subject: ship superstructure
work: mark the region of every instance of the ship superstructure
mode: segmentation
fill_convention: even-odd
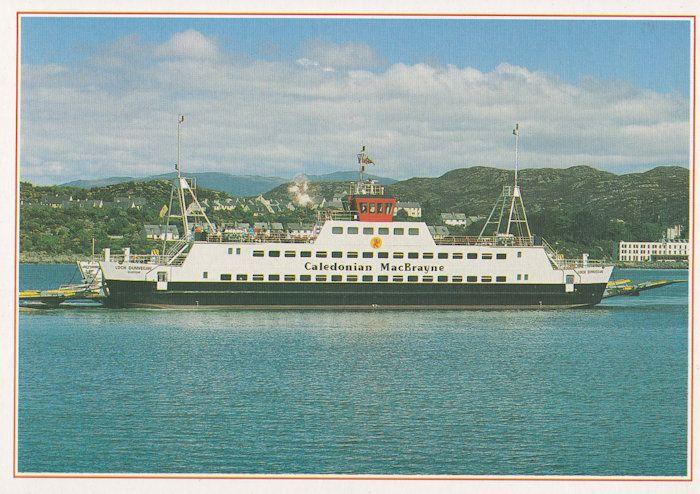
[[[113,254],[106,248],[100,261],[107,292],[107,304],[115,307],[224,306],[252,308],[270,307],[479,308],[572,307],[593,306],[600,301],[612,271],[612,266],[590,261],[585,254],[581,259],[563,259],[542,240],[536,240],[530,231],[517,178],[517,143],[519,131],[516,125],[516,174],[513,186],[505,186],[480,235],[474,237],[458,236],[434,237],[424,222],[393,221],[397,200],[379,184],[364,178],[365,165],[372,162],[363,148],[357,157],[360,170],[358,181],[350,184],[343,211],[320,212],[314,231],[305,236],[253,232],[224,235],[210,222],[197,200],[191,181],[181,175],[179,157],[172,197],[177,193],[179,212],[168,218],[180,218],[185,232],[183,240],[164,247],[163,254],[134,255],[127,248],[122,254]]]

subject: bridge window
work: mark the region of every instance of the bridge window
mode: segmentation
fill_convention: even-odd
[[[379,214],[383,214],[383,207],[384,203],[377,203],[377,213]]]
[[[388,235],[389,233],[389,228],[385,227],[382,227],[378,228],[378,234],[381,235]]]
[[[268,254],[269,257],[280,257],[280,251],[269,251]]]
[[[502,283],[506,282],[506,276],[497,276],[496,278],[496,282],[498,283]]]
[[[391,203],[387,203],[386,210],[386,214],[388,215],[392,214],[392,209],[393,205]]]
[[[358,234],[358,227],[348,227],[347,229],[347,233],[350,234]]]
[[[476,283],[477,281],[477,276],[467,276],[467,282],[470,283]]]
[[[374,229],[371,227],[363,227],[363,234],[370,235],[374,234]]]
[[[262,257],[264,256],[264,252],[261,250],[254,250],[253,253],[253,257]]]
[[[332,233],[335,234],[342,234],[343,232],[343,227],[335,226],[337,227],[332,227]]]
[[[374,257],[374,253],[372,252],[363,252],[362,255],[363,258],[372,258]]]
[[[423,259],[432,259],[434,258],[434,254],[432,253],[423,253]]]
[[[236,280],[239,281],[247,281],[248,277],[247,274],[239,274],[236,276]]]
[[[477,253],[467,253],[466,257],[468,258],[466,259],[477,259],[478,257]]]
[[[264,275],[260,274],[254,274],[253,277],[253,281],[263,281],[264,279]]]
[[[377,281],[380,282],[387,282],[388,280],[388,276],[386,275],[378,275],[377,277]]]
[[[393,233],[395,235],[404,235],[404,228],[394,228]]]
[[[367,211],[367,203],[362,202],[361,204],[360,202],[360,212],[362,213],[366,213]]]
[[[220,276],[220,280],[223,281],[230,281],[232,278],[231,274],[221,274]]]
[[[408,258],[411,259],[418,259],[418,257],[419,257],[417,252],[409,252],[408,254]]]
[[[507,258],[506,253],[497,253],[496,255],[496,259],[503,260]]]
[[[301,280],[299,281],[306,282],[311,281],[311,276],[309,275],[300,275],[299,279]]]
[[[463,254],[461,253],[453,253],[452,257],[454,258],[452,259],[461,259],[463,258]]]
[[[284,280],[287,281],[295,281],[295,275],[292,275],[288,274],[284,276]]]
[[[376,212],[376,205],[373,201],[373,203],[370,203],[369,210],[369,212],[373,214],[374,213]]]
[[[419,234],[419,229],[417,228],[409,228],[408,230],[408,234],[414,236],[420,235]]]
[[[334,258],[342,258],[342,252],[338,251],[334,251],[331,253],[331,257]]]
[[[448,253],[444,252],[440,252],[442,253],[438,253],[438,259],[447,259],[448,257]]]

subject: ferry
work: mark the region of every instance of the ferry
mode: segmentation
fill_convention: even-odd
[[[565,259],[530,230],[517,177],[519,128],[515,127],[515,179],[512,185],[504,186],[479,236],[434,236],[424,222],[393,221],[398,200],[375,181],[363,178],[367,164],[373,163],[363,148],[357,156],[360,177],[349,185],[343,211],[320,211],[314,230],[303,236],[254,232],[226,236],[211,223],[196,196],[192,181],[181,174],[179,158],[181,116],[178,120],[178,157],[166,225],[175,220],[181,222],[184,238],[148,255],[131,254],[129,247],[117,255],[106,248],[98,260],[108,307],[126,307],[346,308],[413,309],[509,309],[590,307],[600,303],[614,266],[588,259],[586,254],[577,259]]]

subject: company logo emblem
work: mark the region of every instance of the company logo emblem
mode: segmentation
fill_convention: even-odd
[[[382,243],[382,239],[379,237],[373,237],[370,241],[370,246],[376,249],[381,247]]]

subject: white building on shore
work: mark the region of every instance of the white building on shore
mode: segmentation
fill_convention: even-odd
[[[645,242],[633,242],[619,241],[619,261],[626,261],[649,262],[654,261],[675,261],[673,260],[687,261],[690,251],[689,242],[686,240],[663,240],[665,241]]]

